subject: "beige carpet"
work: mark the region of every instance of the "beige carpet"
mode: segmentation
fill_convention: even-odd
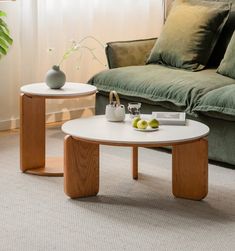
[[[70,200],[63,192],[63,178],[57,178],[41,177],[23,174],[19,170],[19,154],[18,135],[1,135],[0,140],[0,251],[20,250],[24,251],[51,250],[147,250],[235,250],[235,171],[210,164],[209,195],[202,203],[174,198],[171,193],[171,154],[145,149],[140,150],[140,179],[134,182],[131,178],[130,163],[130,152],[128,148],[101,147],[101,177],[100,192],[97,197],[78,200]],[[58,128],[50,128],[48,132],[48,154],[57,155],[62,153],[62,145],[63,135]]]

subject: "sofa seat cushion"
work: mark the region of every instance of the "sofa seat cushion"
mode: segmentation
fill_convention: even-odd
[[[174,69],[155,64],[149,64],[151,65],[139,66],[135,66],[123,67],[107,70],[97,74],[89,80],[89,83],[97,86],[98,90],[104,92],[110,92],[111,90],[115,90],[121,95],[140,98],[173,110],[191,112],[194,103],[204,94],[211,90],[227,85],[235,83],[235,80],[228,78],[216,73],[216,69],[210,69],[196,72],[192,72],[179,69]]]
[[[201,113],[211,117],[222,119],[235,121],[235,82],[234,80],[234,84],[226,86],[213,90],[209,92],[200,99],[198,103],[193,109],[194,112]]]

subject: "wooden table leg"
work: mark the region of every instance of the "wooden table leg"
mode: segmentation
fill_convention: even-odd
[[[64,188],[65,192],[69,197],[73,198],[77,198],[89,196],[93,196],[97,194],[99,190],[99,145],[92,143],[80,141],[75,139],[71,136],[66,136],[64,143]]]
[[[21,94],[20,101],[20,123],[21,121],[20,130],[20,167],[22,171],[26,173],[31,174],[42,176],[54,176],[59,177],[63,176],[63,158],[59,157],[50,157],[45,160],[45,98],[37,96],[29,96],[25,94]]]
[[[45,99],[41,97],[35,97],[37,96],[31,97],[22,93],[20,103],[20,140],[20,166],[22,171],[25,172],[31,169],[43,167],[45,166]]]
[[[132,147],[132,175],[133,179],[137,180],[138,178],[138,147]]]
[[[189,143],[182,144],[173,146],[172,157],[173,170],[172,171],[172,183],[173,193],[175,197],[183,198],[187,199],[198,200],[205,198],[208,192],[208,143],[207,139],[199,139],[199,140]]]

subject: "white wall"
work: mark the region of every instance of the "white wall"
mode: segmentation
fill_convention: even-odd
[[[52,65],[57,63],[72,39],[76,40],[87,35],[93,35],[104,43],[110,41],[136,39],[154,37],[159,35],[162,24],[162,0],[42,0],[18,0],[15,2],[0,2],[0,9],[6,11],[8,15],[7,21],[14,39],[14,43],[8,55],[0,60],[0,130],[12,128],[16,126],[19,115],[19,92],[20,86],[30,83],[43,81],[46,72]],[[78,72],[75,67],[77,59],[75,55],[68,59],[63,65],[63,69],[67,76],[67,81],[78,82],[85,82],[95,73],[105,68],[93,60],[88,54],[84,54],[80,69]],[[83,107],[94,105],[94,100],[90,98],[84,98],[81,100],[48,100],[47,105],[48,121],[59,120],[68,117],[69,111],[79,109]],[[105,61],[104,51],[98,50],[96,53]],[[46,51],[50,47],[54,47],[54,52],[51,54]],[[73,112],[77,117],[85,113],[81,110],[79,113]]]

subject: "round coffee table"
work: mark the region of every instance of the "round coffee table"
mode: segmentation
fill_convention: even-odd
[[[62,131],[68,135],[65,137],[64,152],[65,155],[64,170],[65,192],[69,197],[74,198],[97,195],[99,188],[99,144],[118,146],[125,146],[132,147],[132,174],[134,179],[138,179],[138,147],[155,147],[172,146],[172,182],[173,194],[177,197],[196,200],[201,200],[207,195],[208,189],[208,143],[206,137],[209,133],[209,129],[205,124],[191,120],[187,120],[186,126],[163,125],[159,127],[159,131],[149,132],[136,131],[131,125],[131,121],[127,119],[123,122],[108,122],[103,114],[95,117],[77,119],[66,122],[62,127]]]
[[[20,169],[24,172],[37,175],[50,176],[63,176],[63,158],[52,157],[46,159],[45,154],[45,99],[60,99],[77,98],[86,96],[95,95],[97,90],[95,86],[79,83],[67,83],[60,89],[51,89],[44,83],[36,83],[34,84],[26,85],[21,87],[20,121]]]

